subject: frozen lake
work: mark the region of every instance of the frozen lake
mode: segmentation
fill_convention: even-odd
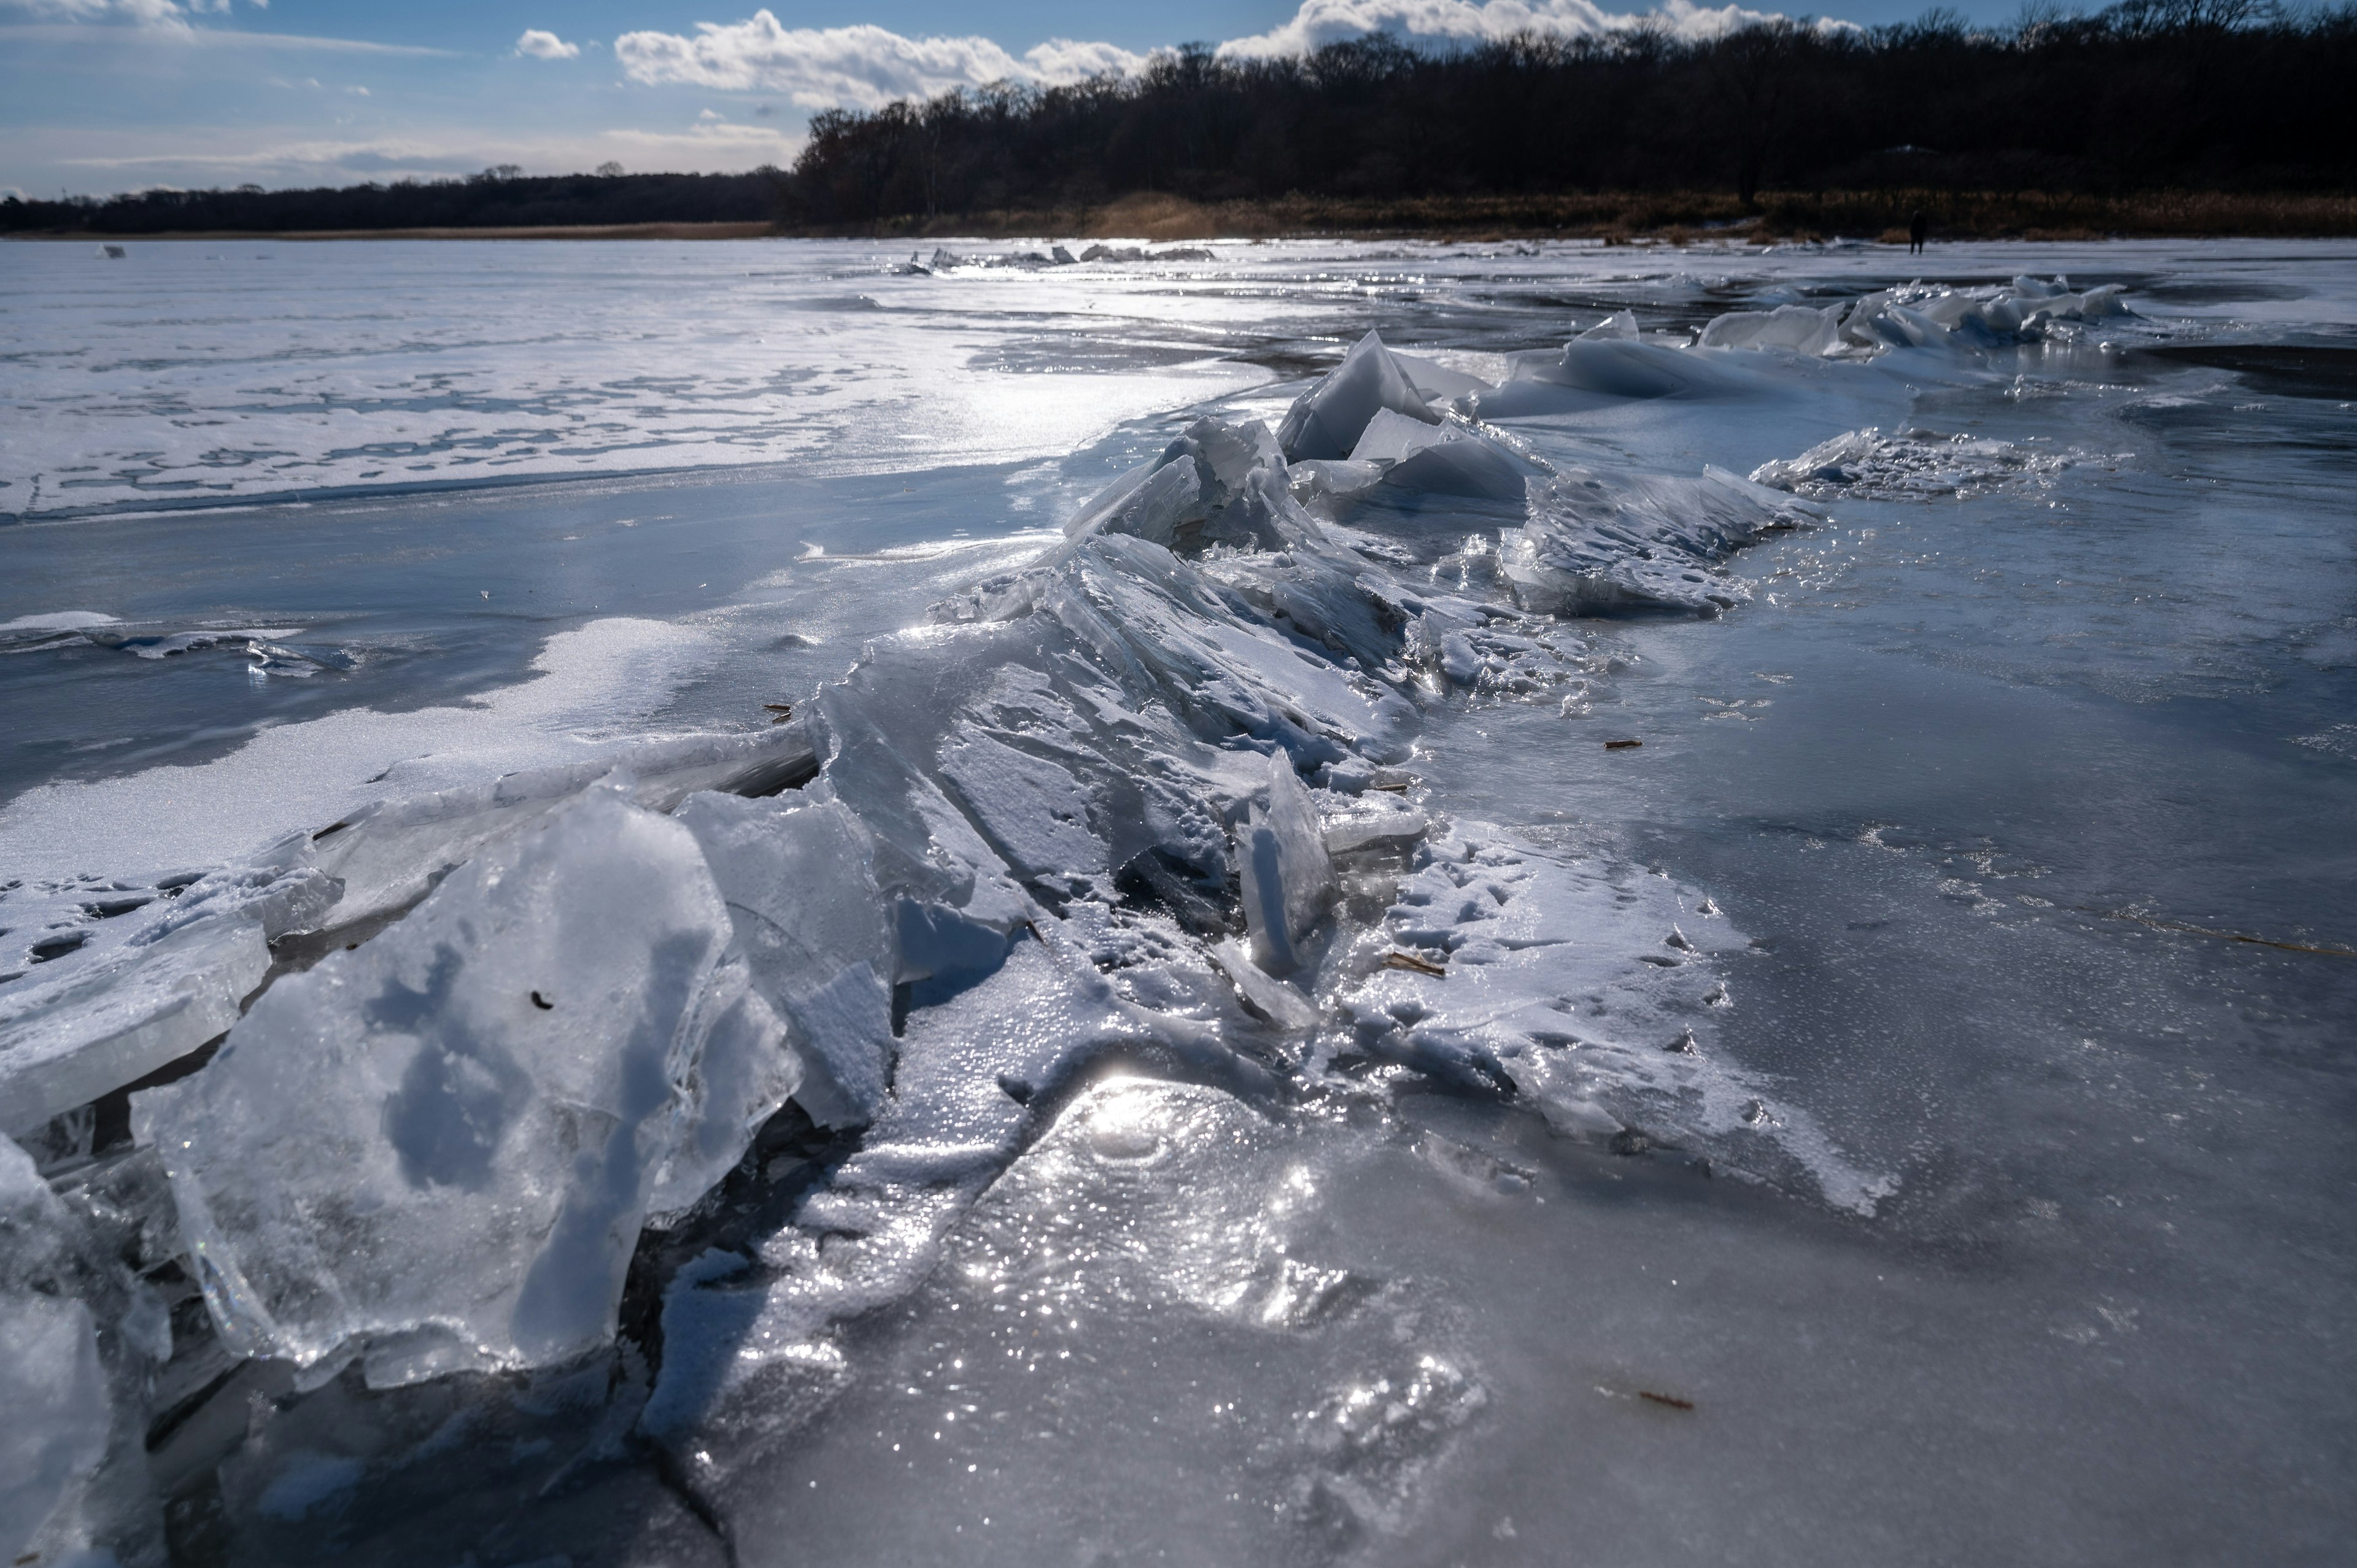
[[[2351,1034],[2357,982],[2357,247],[2319,242],[1792,248],[1218,243],[1208,259],[1017,265],[1040,243],[921,257],[862,243],[190,243],[0,246],[0,1294],[21,1487],[0,1496],[0,1546],[180,1562],[1402,1563],[2342,1561],[2352,1523]]]

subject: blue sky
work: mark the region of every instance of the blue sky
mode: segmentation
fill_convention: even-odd
[[[616,162],[630,169],[733,170],[791,161],[810,113],[833,103],[866,108],[896,97],[1008,77],[1049,81],[1137,65],[1154,48],[1199,40],[1238,53],[1284,52],[1376,28],[1440,43],[1534,27],[1577,33],[1647,6],[1649,0],[1198,0],[1184,9],[1060,0],[774,0],[765,8],[755,0],[412,0],[395,5],[326,0],[0,0],[0,194],[103,193],[156,186],[299,186],[461,174],[500,162],[553,174]],[[1716,28],[1738,8],[1666,0],[1663,12],[1674,27]],[[1920,4],[1862,0],[1833,13],[1867,25],[1915,16]],[[1999,21],[2017,7],[2012,1],[1959,6],[1975,20]]]

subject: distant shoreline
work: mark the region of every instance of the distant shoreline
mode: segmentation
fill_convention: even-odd
[[[1730,192],[1621,193],[1363,199],[1306,197],[1208,203],[1143,192],[1099,206],[987,211],[891,219],[866,227],[737,221],[286,231],[22,231],[7,238],[60,242],[414,241],[739,240],[773,237],[859,239],[893,243],[953,239],[1181,241],[1286,239],[1426,240],[1444,242],[1580,239],[1609,242],[1857,239],[1903,244],[1910,215],[1924,212],[1934,242],[2015,240],[2068,242],[2167,238],[2357,238],[2357,195],[2169,191],[2121,196],[2031,192],[1897,191],[1766,192],[1748,207]]]
[[[962,213],[928,220],[888,220],[855,237],[914,241],[952,237],[1119,239],[1157,242],[1285,238],[1423,239],[1445,242],[1585,239],[1611,242],[1741,239],[1756,242],[1849,238],[1904,244],[1912,214],[1925,214],[1932,240],[2093,241],[2113,238],[2357,238],[2357,195],[2165,191],[2115,197],[2036,192],[1895,191],[1764,192],[1748,206],[1732,192],[1620,192],[1366,199],[1293,196],[1279,200],[1204,203],[1168,195],[1137,193],[1100,207]],[[845,236],[841,226],[778,229],[802,237]]]
[[[771,223],[759,221],[721,221],[714,222],[656,222],[626,224],[322,230],[318,231],[206,230],[139,231],[23,231],[1,238],[40,242],[124,244],[156,242],[244,242],[253,241],[325,242],[352,240],[508,240],[555,241],[573,240],[734,240],[770,237],[780,232]]]

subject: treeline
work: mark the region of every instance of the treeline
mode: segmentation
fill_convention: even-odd
[[[1655,26],[1582,39],[1529,36],[1442,54],[1418,53],[1382,36],[1335,45],[1297,59],[1223,59],[1192,47],[1132,78],[1044,89],[998,87],[814,117],[806,147],[783,182],[781,218],[802,229],[888,228],[963,213],[1082,209],[1145,191],[1216,204],[1308,197],[1384,199],[1611,191],[1727,191],[1748,206],[1759,191],[2027,190],[2113,195],[2155,189],[2340,192],[2357,187],[2357,7],[2287,16],[2260,0],[2131,0],[2090,16],[2033,12],[2003,31],[1974,29],[1951,12],[1865,32],[1777,21],[1705,40],[1679,40]]]
[[[2003,30],[1975,29],[1949,11],[1868,31],[1778,21],[1706,39],[1676,39],[1657,25],[1583,38],[1530,36],[1440,53],[1418,52],[1380,35],[1284,60],[1222,59],[1199,46],[1160,58],[1139,75],[1045,89],[1002,85],[864,112],[821,112],[791,171],[722,175],[597,174],[529,178],[507,165],[462,179],[300,190],[156,190],[102,199],[0,200],[0,231],[382,231],[774,221],[799,231],[904,231],[970,218],[1075,220],[1123,199],[1178,199],[1288,227],[1446,227],[1452,209],[1516,228],[1612,227],[1575,212],[1603,192],[1639,198],[1630,213],[1671,201],[1656,221],[1728,220],[1717,199],[1790,227],[1900,222],[1910,207],[1964,208],[2011,193],[2083,199],[2054,220],[2082,223],[2132,208],[2137,193],[2166,191],[2191,221],[2184,193],[2268,193],[2210,216],[2218,231],[2319,232],[2310,207],[2357,188],[2357,0],[2332,10],[2286,14],[2267,0],[2129,0],[2091,16],[2037,10]]]
[[[371,184],[338,188],[269,190],[251,185],[226,190],[151,190],[103,199],[0,200],[0,231],[78,231],[120,234],[214,231],[263,232],[597,226],[729,221],[767,222],[775,216],[780,176],[773,169],[734,175],[602,173],[528,178],[514,166],[500,166],[463,179]]]

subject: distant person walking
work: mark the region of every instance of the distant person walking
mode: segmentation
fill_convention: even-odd
[[[1928,218],[1924,212],[1918,210],[1911,217],[1910,226],[1910,254],[1917,254],[1924,252],[1928,234]]]

